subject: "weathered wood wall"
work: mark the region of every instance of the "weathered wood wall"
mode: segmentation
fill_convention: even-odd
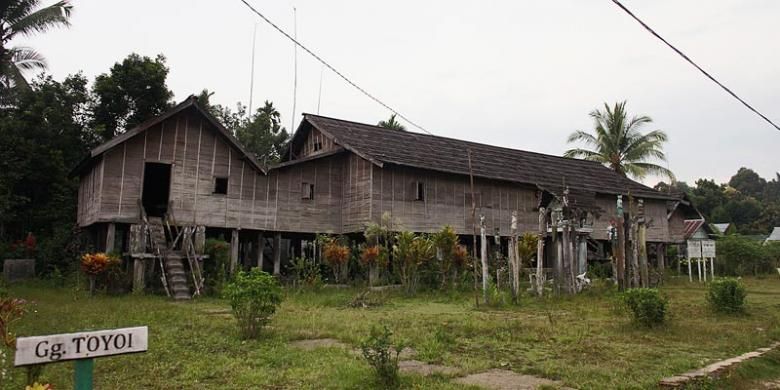
[[[103,177],[104,162],[104,158],[99,158],[86,173],[80,176],[78,195],[77,222],[80,226],[87,226],[94,223],[98,220],[101,202],[100,198],[102,181]]]
[[[685,243],[684,213],[678,209],[674,211],[669,219],[669,233],[668,242],[679,243]]]
[[[338,147],[333,141],[332,139],[324,135],[317,128],[311,128],[299,152],[300,153],[299,158],[302,158],[334,150]],[[315,146],[319,144],[319,150]]]
[[[421,232],[434,232],[439,230],[445,225],[449,225],[459,234],[473,234],[473,226],[471,212],[471,191],[468,177],[386,164],[382,169],[374,165],[367,179],[372,183],[371,204],[362,207],[362,213],[368,213],[370,221],[378,221],[384,212],[389,212],[400,224],[401,228]],[[487,230],[492,235],[498,227],[501,235],[509,235],[512,210],[518,210],[518,232],[536,232],[538,221],[536,190],[528,187],[495,181],[475,179],[475,188],[477,211],[477,218],[481,215],[485,215]],[[423,200],[415,200],[417,182],[423,183],[425,196]]]
[[[645,211],[645,218],[648,224],[647,233],[647,241],[656,242],[664,242],[668,240],[669,234],[669,225],[667,220],[666,201],[654,199],[644,199]],[[616,196],[600,195],[596,197],[596,204],[602,210],[600,218],[594,220],[593,227],[594,231],[591,233],[591,237],[598,240],[608,240],[608,229],[611,220],[615,219],[616,207]],[[628,197],[624,195],[623,199],[625,212],[628,212]]]

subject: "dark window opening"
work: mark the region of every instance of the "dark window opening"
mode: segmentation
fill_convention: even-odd
[[[313,149],[316,153],[316,151],[320,151],[322,148],[322,143],[320,141],[316,141],[313,146]]]
[[[142,204],[147,215],[157,217],[163,217],[167,211],[169,198],[171,167],[169,164],[155,163],[145,163],[142,197]]]
[[[228,186],[228,178],[224,177],[216,177],[215,180],[214,189],[213,193],[216,194],[221,194],[225,195],[227,194]]]
[[[416,188],[415,196],[415,200],[419,200],[420,201],[425,199],[425,190],[424,183],[422,182],[415,182],[415,190]]]
[[[309,200],[313,199],[314,195],[314,184],[307,183],[303,182],[305,183],[302,183],[302,199],[309,199]]]

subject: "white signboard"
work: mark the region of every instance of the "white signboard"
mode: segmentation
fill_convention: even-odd
[[[98,357],[141,352],[148,351],[148,327],[139,327],[55,335],[27,337],[17,338],[16,343],[15,366],[19,366]]]
[[[687,258],[689,259],[698,258],[702,258],[702,248],[700,240],[687,240]]]
[[[703,240],[701,241],[702,247],[702,257],[705,258],[715,258],[716,256],[716,248],[715,241],[713,240]]]

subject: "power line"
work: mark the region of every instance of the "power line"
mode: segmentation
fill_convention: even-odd
[[[298,41],[294,37],[290,35],[257,10],[245,0],[239,0],[243,3],[253,12],[280,33],[290,40],[296,45],[313,57],[353,87],[366,96],[413,126],[430,135],[434,135],[433,134],[421,126],[412,121],[406,117],[359,86],[320,57]]]
[[[744,100],[716,79],[681,51],[666,40],[624,6],[619,0],[610,0],[619,7],[635,20],[653,35],[669,47],[708,78],[715,83],[750,110],[762,118],[777,130],[780,131],[780,127],[760,112],[754,108]]]

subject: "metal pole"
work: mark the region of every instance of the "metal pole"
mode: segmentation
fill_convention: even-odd
[[[83,359],[75,361],[74,388],[76,390],[93,390],[93,384],[94,359]]]

